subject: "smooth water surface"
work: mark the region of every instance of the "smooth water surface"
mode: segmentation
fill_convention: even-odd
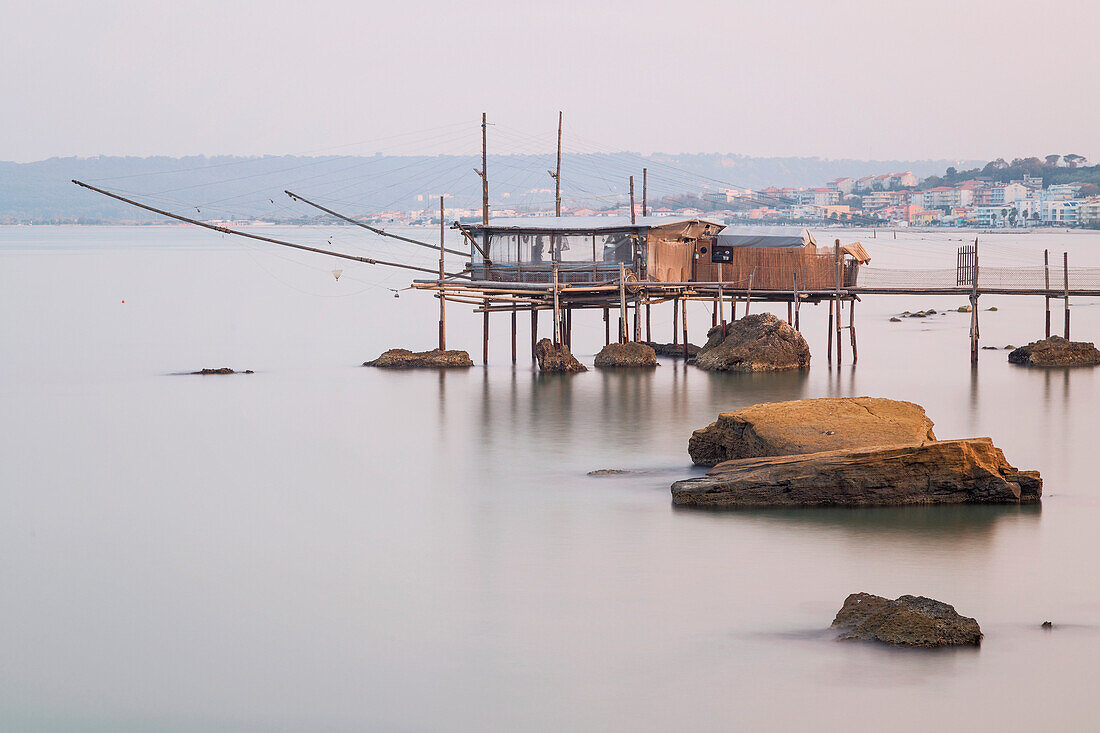
[[[528,314],[520,314],[520,363],[510,365],[509,316],[493,316],[490,365],[480,366],[481,318],[454,304],[447,310],[450,347],[468,349],[480,365],[466,371],[394,373],[357,366],[389,347],[431,348],[435,339],[436,300],[403,288],[409,277],[177,227],[92,228],[0,227],[0,729],[28,731],[693,730],[888,729],[1081,730],[1095,726],[1094,662],[1100,652],[1100,586],[1096,581],[1100,495],[1094,467],[1100,370],[1032,370],[1007,365],[1005,351],[982,351],[978,369],[969,368],[968,314],[887,322],[898,311],[962,306],[964,299],[869,296],[856,308],[860,363],[830,369],[825,360],[826,306],[802,308],[800,321],[815,358],[808,374],[711,375],[668,359],[652,372],[542,376],[530,369]],[[926,406],[940,438],[990,435],[1016,466],[1043,472],[1043,506],[705,512],[673,508],[668,484],[695,473],[685,451],[689,434],[725,410],[765,401],[834,395],[871,395],[911,400]],[[828,624],[846,596],[855,591],[936,596],[979,620],[986,637],[981,650],[917,652],[833,641]],[[1100,265],[1100,236],[1083,232],[983,236],[983,261],[1036,265],[1045,246],[1077,265]],[[905,234],[889,239],[861,233],[878,266],[950,267],[966,233]],[[1020,344],[1043,335],[1042,298],[983,297],[982,345]],[[366,239],[357,229],[270,229],[278,236],[432,264],[432,254]],[[575,316],[574,349],[588,364],[604,339],[600,313]],[[1100,340],[1100,302],[1073,302],[1073,337]],[[221,365],[257,371],[249,376],[197,377],[177,373]],[[703,304],[694,304],[689,321],[697,343],[711,319]],[[655,337],[671,340],[670,307],[654,308]],[[585,474],[600,467],[635,473],[597,479]]]

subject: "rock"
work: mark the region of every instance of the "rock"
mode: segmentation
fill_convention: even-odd
[[[937,311],[933,309],[930,309],[925,312],[927,316],[928,315],[933,315],[937,314]]]
[[[672,485],[673,502],[678,505],[717,508],[835,506],[882,506],[975,503],[1032,503],[1040,500],[1042,481],[1037,471],[1020,471],[1010,465],[988,437],[904,445],[882,446],[827,451],[802,455],[757,457],[723,462],[711,469],[706,476],[678,481]]]
[[[976,619],[959,615],[951,605],[923,596],[904,595],[894,600],[866,593],[855,593],[848,596],[833,622],[831,627],[843,630],[837,638],[841,640],[860,639],[871,639],[897,646],[930,648],[963,645],[979,646],[983,636]]]
[[[1016,348],[1014,345],[1007,345],[1004,347],[1004,350],[1012,350]]]
[[[632,342],[625,343],[612,343],[605,346],[594,359],[594,366],[601,368],[648,368],[657,366],[656,351],[646,343]]]
[[[1052,336],[1046,339],[1034,342],[1014,350],[1008,355],[1008,361],[1012,363],[1033,366],[1080,366],[1100,364],[1100,351],[1090,342],[1072,342],[1058,336]]]
[[[901,322],[901,318],[897,317],[892,317],[888,320],[891,322]]]
[[[415,352],[405,349],[390,349],[373,361],[364,362],[363,366],[400,369],[413,368],[461,368],[475,366],[467,352],[459,350],[441,350],[437,349],[421,352]]]
[[[934,441],[933,424],[922,407],[913,403],[880,398],[858,397],[854,398],[823,398],[759,404],[732,412],[720,414],[715,422],[694,432],[689,440],[688,451],[694,464],[712,466],[722,461],[761,456],[776,456],[811,453],[822,451],[883,445],[908,444]]]
[[[927,313],[923,311],[919,311],[917,312],[908,314],[907,318],[908,317],[913,318],[922,318],[927,317]]]
[[[981,349],[986,350],[998,350],[998,347],[992,346],[982,346]]]
[[[960,306],[955,311],[962,313],[968,313],[972,312],[972,307],[968,305]]]
[[[600,477],[629,474],[634,472],[633,471],[624,469],[599,469],[597,470],[589,471],[586,475],[593,477]]]
[[[192,372],[193,375],[220,375],[243,374],[253,374],[253,370],[245,370],[241,372],[237,372],[230,368],[226,367],[220,368],[204,368],[198,371]]]
[[[680,357],[684,357],[684,345],[682,344],[647,342],[650,347],[653,348],[656,354],[661,356]],[[695,357],[700,350],[699,346],[689,343],[687,347],[689,357]]]
[[[991,308],[986,309],[987,311],[994,312],[998,311],[998,308],[995,306],[989,307]]]
[[[1053,626],[1052,622],[1050,621],[1045,621],[1041,623],[1041,628],[1048,630],[1052,630]]]
[[[752,372],[809,368],[810,354],[808,346],[801,334],[784,321],[769,313],[748,315],[727,325],[727,334],[723,337],[721,324],[708,331],[708,340],[696,356],[695,365],[705,370],[718,371]]]
[[[536,344],[535,353],[540,370],[544,372],[561,373],[573,373],[584,372],[588,369],[574,357],[566,346],[562,345],[555,346],[550,339],[543,338]]]

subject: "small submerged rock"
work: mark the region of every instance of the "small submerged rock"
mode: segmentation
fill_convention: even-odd
[[[962,313],[968,313],[972,312],[972,307],[968,305],[960,306],[955,311]]]
[[[710,371],[752,372],[803,369],[810,366],[810,350],[803,336],[791,326],[770,313],[748,315],[727,325],[724,333],[721,324],[708,330],[708,341],[699,352],[694,362],[697,367]]]
[[[891,322],[901,322],[901,318],[897,317],[892,317],[888,320]]]
[[[191,372],[192,375],[220,375],[243,374],[253,374],[253,370],[236,371],[228,367],[223,367],[221,368],[204,368],[198,371]]]
[[[597,470],[589,471],[586,475],[593,477],[601,477],[621,475],[633,473],[635,472],[627,469],[599,469]]]
[[[1041,628],[1047,630],[1051,630],[1053,629],[1053,625],[1051,621],[1045,621],[1041,624]]]
[[[584,372],[588,369],[576,359],[564,344],[555,346],[551,340],[544,338],[537,342],[535,349],[535,354],[540,371],[552,373],[575,373]]]
[[[656,351],[648,344],[637,342],[628,342],[626,343],[612,343],[605,346],[594,359],[594,366],[600,368],[648,368],[657,366]]]
[[[1036,341],[1012,351],[1008,356],[1008,362],[1016,364],[1044,367],[1075,366],[1086,366],[1100,364],[1100,352],[1092,342],[1074,342],[1055,335],[1043,340]]]
[[[434,349],[429,351],[417,352],[399,348],[386,351],[375,360],[364,362],[363,366],[398,369],[421,368],[454,368],[473,367],[474,363],[467,352],[459,350],[446,350]]]
[[[646,342],[650,347],[654,349],[655,353],[660,356],[678,357],[682,358],[684,355],[684,344],[678,344],[668,343]],[[688,358],[696,357],[701,347],[689,343],[687,347]]]
[[[991,308],[986,309],[987,311],[994,312],[998,311],[998,308],[995,306],[989,307]]]
[[[867,593],[855,593],[848,596],[831,626],[843,631],[837,638],[841,640],[875,640],[897,646],[928,648],[965,645],[980,646],[983,635],[975,618],[962,616],[949,604],[922,596],[903,595],[893,600]]]

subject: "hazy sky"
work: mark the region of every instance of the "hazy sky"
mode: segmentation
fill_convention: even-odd
[[[928,0],[921,2],[754,2],[680,0],[612,2],[506,2],[417,0],[396,2],[179,2],[33,2],[1,0],[0,159],[25,161],[64,155],[355,152],[464,152],[476,143],[481,111],[501,126],[496,153],[522,149],[524,133],[550,141],[559,108],[567,118],[566,148],[870,158],[979,158],[1073,152],[1100,158],[1100,107],[1095,71],[1100,67],[1100,13],[1091,2]],[[456,135],[390,136],[469,121]]]

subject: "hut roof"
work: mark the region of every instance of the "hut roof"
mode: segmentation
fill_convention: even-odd
[[[466,225],[469,230],[480,230],[484,229],[504,231],[531,232],[563,232],[592,233],[654,228],[680,224],[703,223],[719,228],[725,226],[720,223],[693,217],[659,216],[636,217],[633,225],[628,216],[565,216],[561,217],[537,216],[531,217],[491,218],[487,225],[479,224]]]
[[[813,236],[806,228],[782,227],[737,227],[726,229],[717,235],[716,244],[721,246],[744,247],[780,248],[798,248],[817,244]]]

